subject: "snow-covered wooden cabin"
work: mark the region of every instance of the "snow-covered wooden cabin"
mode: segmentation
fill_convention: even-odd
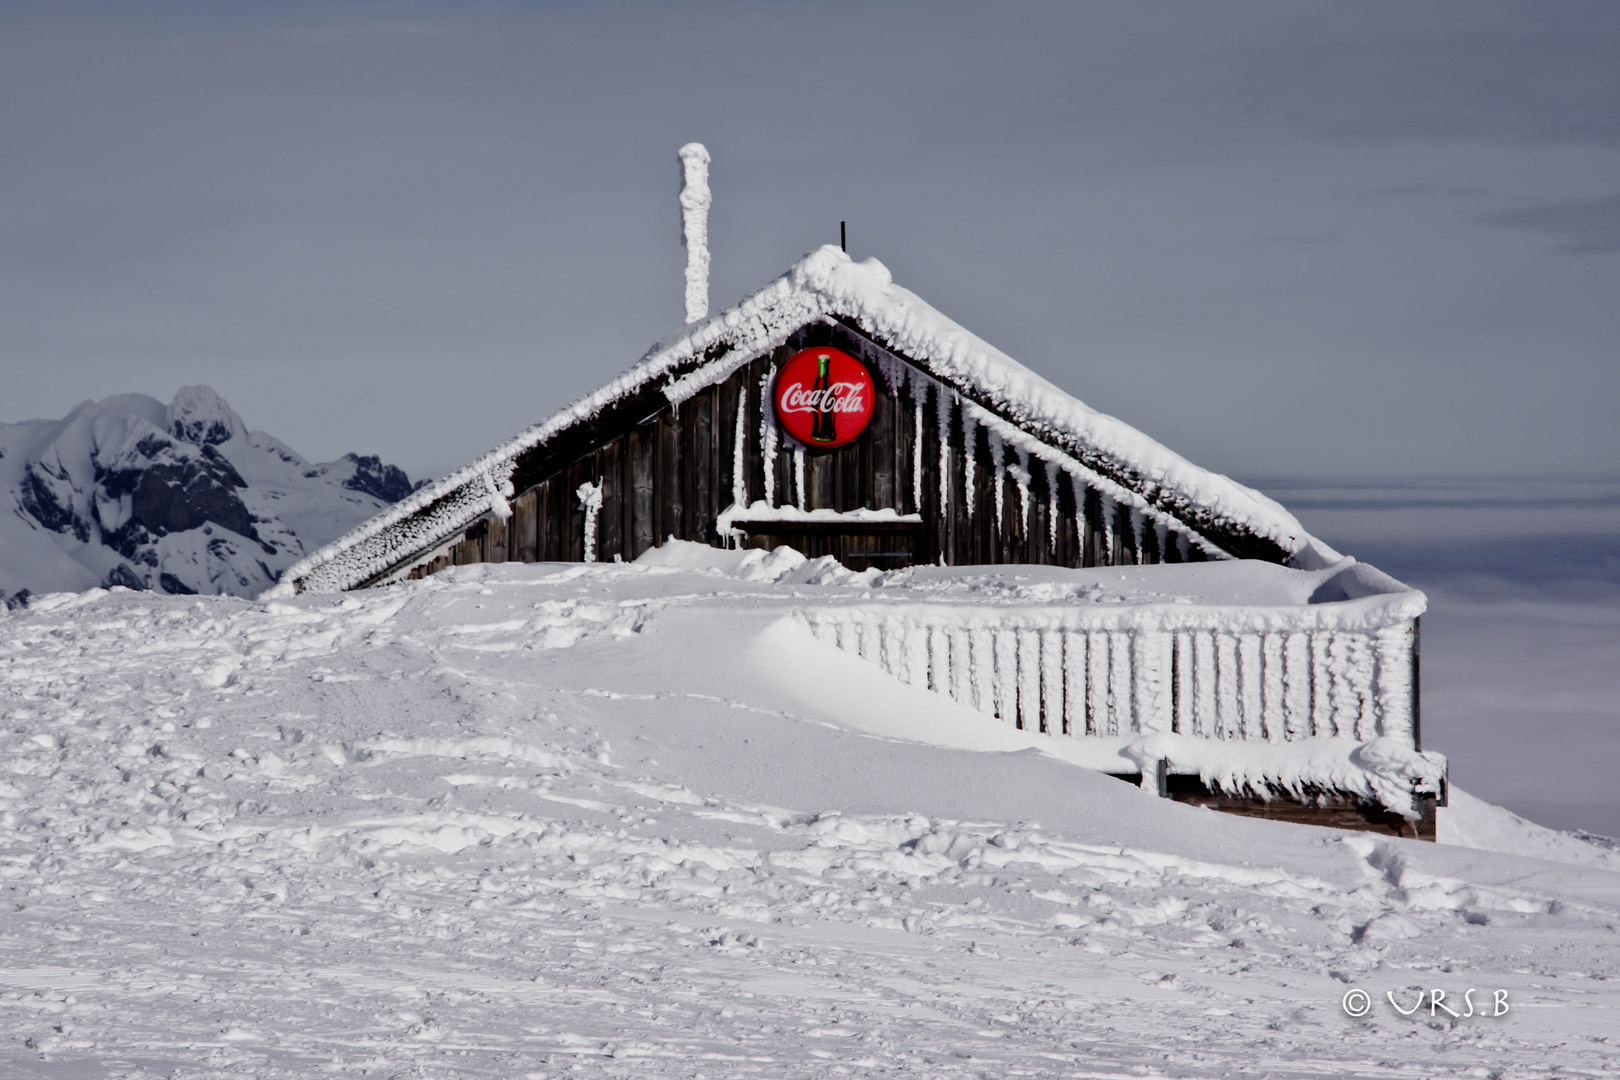
[[[940,314],[893,281],[877,260],[856,262],[831,245],[808,255],[787,273],[736,305],[686,327],[606,386],[404,501],[288,570],[282,581],[297,592],[326,592],[378,585],[472,562],[632,560],[667,537],[722,545],[793,546],[811,556],[831,554],[855,569],[926,564],[1032,563],[1079,567],[1248,559],[1313,568],[1338,559],[1278,504],[1250,488],[1196,466],[1121,421],[1093,410]],[[789,436],[772,406],[780,368],[802,350],[827,346],[859,359],[876,385],[870,420],[859,438],[823,451]]]
[[[829,245],[731,308],[692,321],[618,378],[289,568],[276,590],[283,595],[382,586],[471,562],[632,560],[669,537],[721,546],[794,547],[811,557],[832,555],[853,569],[1013,563],[1079,568],[1251,560],[1315,575],[1307,603],[1191,606],[1168,621],[1128,606],[1103,613],[994,613],[1005,638],[980,647],[995,690],[969,674],[974,649],[965,616],[939,624],[934,642],[885,642],[881,618],[865,633],[833,620],[818,628],[828,639],[869,656],[898,676],[964,699],[996,717],[1045,732],[1102,739],[1164,735],[1164,753],[1137,768],[1170,796],[1247,813],[1432,836],[1436,801],[1443,797],[1444,759],[1420,752],[1416,644],[1423,595],[1326,547],[1270,498],[1193,464],[1117,419],[1097,412],[932,309],[873,259],[856,262]],[[859,435],[829,450],[792,436],[780,410],[784,367],[810,349],[852,357],[870,378],[869,414]],[[1233,770],[1229,748],[1238,741],[1285,764]],[[1213,782],[1239,774],[1270,780],[1266,799],[1252,794],[1266,784]],[[1317,761],[1302,774],[1288,754]],[[1380,753],[1398,763],[1366,771]]]

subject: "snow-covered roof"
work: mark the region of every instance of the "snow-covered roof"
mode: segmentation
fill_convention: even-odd
[[[510,439],[463,468],[424,488],[289,568],[268,595],[336,591],[354,587],[444,542],[490,511],[505,517],[513,470],[522,454],[597,416],[615,404],[656,386],[673,405],[724,379],[755,358],[784,343],[799,328],[822,319],[848,324],[998,419],[1053,447],[1143,508],[1178,519],[1201,533],[1258,540],[1301,567],[1317,568],[1340,558],[1275,501],[1222,475],[1202,469],[1122,421],[1091,408],[941,314],[916,295],[894,283],[888,269],[875,258],[857,262],[830,244],[810,253],[781,276],[733,306],[686,327],[653,347],[636,365],[596,391]]]

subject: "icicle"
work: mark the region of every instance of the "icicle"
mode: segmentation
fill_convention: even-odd
[[[876,357],[876,362],[887,384],[890,395],[897,398],[903,392],[908,380],[906,366],[885,352],[879,352]]]
[[[778,447],[777,433],[771,410],[768,405],[776,372],[774,363],[761,381],[761,405],[760,420],[764,490],[764,500],[769,507],[775,507],[775,466]]]
[[[1144,520],[1143,516],[1138,508],[1132,507],[1130,511],[1130,521],[1134,544],[1133,562],[1137,564],[1142,563],[1144,554]]]
[[[997,530],[1004,529],[1003,510],[1004,501],[1005,461],[1005,445],[1000,435],[993,431],[990,434],[990,447],[992,463],[994,487],[994,501]]]
[[[746,416],[747,402],[746,383],[739,387],[734,437],[733,472],[733,506],[742,507],[748,506],[746,468]]]
[[[1168,548],[1169,528],[1168,524],[1161,521],[1155,523],[1154,528],[1157,541],[1158,558],[1160,562],[1168,562],[1167,554]]]
[[[1115,562],[1115,502],[1109,495],[1100,493],[1100,504],[1103,541],[1102,564],[1112,566]]]
[[[1085,545],[1085,485],[1076,473],[1071,472],[1068,474],[1076,511],[1075,520],[1077,551],[1081,553],[1079,557],[1082,565],[1084,561]]]
[[[794,452],[795,485],[798,508],[802,511],[809,510],[806,488],[806,456],[803,447],[795,447]]]
[[[923,440],[923,405],[921,395],[915,397],[914,434],[914,444],[912,456],[914,509],[920,513],[923,506],[923,467],[922,462]],[[922,388],[914,386],[914,392]]]
[[[1007,472],[1014,478],[1019,492],[1022,516],[1020,533],[1027,537],[1028,533],[1031,507],[1030,472],[1025,466],[1026,456],[1022,450],[1015,447],[1014,452],[1018,458],[1018,463],[1007,465]]]
[[[1059,505],[1056,482],[1051,465],[1042,458],[1042,467],[1047,482],[1048,494],[1048,550],[1056,552],[1058,544],[1058,533]]]
[[[598,516],[602,505],[602,495],[603,485],[601,481],[582,484],[577,490],[576,495],[585,514],[583,545],[583,562],[596,562],[596,541]]]
[[[974,511],[975,457],[977,423],[970,408],[965,405],[962,408],[962,428],[964,444],[963,465],[965,501],[964,507],[967,517],[971,519]]]
[[[947,510],[949,502],[949,441],[951,398],[955,397],[954,391],[948,399],[943,386],[936,386],[936,399],[938,415],[938,433],[940,444],[939,502],[938,510],[942,520]]]

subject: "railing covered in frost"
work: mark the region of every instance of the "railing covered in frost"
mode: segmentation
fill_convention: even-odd
[[[906,683],[934,691],[1026,730],[1073,736],[1123,736],[1164,732],[1208,739],[1280,742],[1318,737],[1393,738],[1418,748],[1417,637],[1422,598],[1368,567],[1357,566],[1355,578],[1378,587],[1334,602],[1268,607],[1163,604],[1010,606],[940,603],[830,607],[801,612],[817,638],[871,661]]]

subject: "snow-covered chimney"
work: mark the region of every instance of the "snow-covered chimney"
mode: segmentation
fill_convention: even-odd
[[[697,322],[708,314],[708,280],[710,256],[707,244],[707,216],[711,201],[708,179],[709,153],[701,143],[693,142],[682,146],[678,153],[682,166],[683,185],[680,197],[683,242],[688,254],[685,276],[685,302],[687,323]]]

